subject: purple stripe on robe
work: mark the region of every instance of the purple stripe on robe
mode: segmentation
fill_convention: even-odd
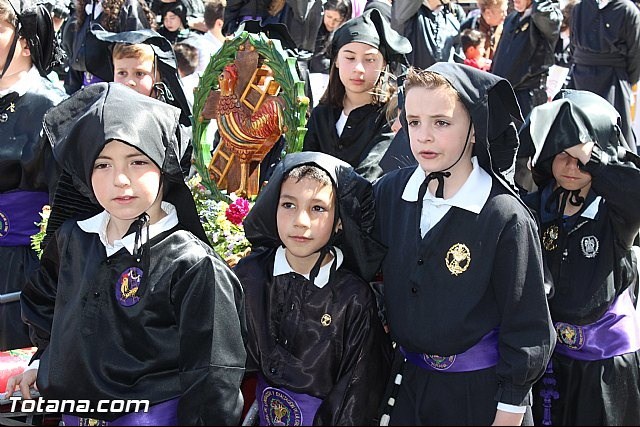
[[[46,192],[18,190],[4,193],[0,193],[0,246],[29,246],[31,243],[31,236],[39,232],[39,228],[35,224],[41,221],[39,213],[49,200]]]
[[[640,349],[640,318],[628,291],[624,291],[616,300],[600,319],[594,323],[581,326],[556,321],[555,326],[558,338],[558,344],[555,349],[556,353],[573,359],[589,361],[601,360],[628,353],[634,352]]]
[[[284,388],[279,388],[271,387],[267,384],[262,375],[259,375],[256,390],[256,398],[259,404],[259,417],[261,426],[270,426],[274,425],[283,426],[289,426],[312,425],[316,412],[323,400],[306,394],[297,393]]]
[[[497,327],[488,333],[476,344],[464,352],[459,354],[448,356],[429,355],[424,353],[418,353],[410,352],[401,347],[400,350],[408,361],[422,368],[435,371],[458,372],[465,372],[481,370],[492,367],[497,365],[499,359],[498,344],[498,339],[499,333]]]
[[[151,406],[148,412],[136,412],[127,414],[112,421],[108,421],[96,420],[88,418],[81,418],[76,416],[64,414],[62,418],[65,426],[83,426],[90,425],[113,426],[179,426],[177,418],[178,398]]]

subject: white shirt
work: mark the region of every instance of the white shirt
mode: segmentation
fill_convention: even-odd
[[[340,117],[336,123],[336,129],[338,136],[341,136],[345,126],[348,119],[348,115],[344,114],[344,111],[342,111]]]
[[[336,270],[340,267],[343,261],[343,253],[339,248],[335,247],[334,248],[336,252],[336,256],[332,261],[321,267],[317,276],[314,281],[314,285],[319,288],[322,288],[328,283],[331,267],[335,261],[336,264]],[[293,272],[300,274],[291,267],[286,258],[286,249],[281,245],[276,252],[273,271],[273,277]],[[309,274],[302,274],[305,278],[309,280]]]
[[[492,186],[492,179],[490,175],[480,167],[476,157],[471,158],[473,170],[461,188],[451,197],[447,199],[437,198],[428,190],[424,195],[420,226],[421,237],[424,237],[428,231],[436,225],[453,206],[478,214],[479,214],[488,199]],[[426,173],[418,166],[410,178],[405,187],[401,198],[406,201],[413,202],[417,201],[419,189],[426,177]],[[444,178],[444,185],[447,186],[447,178]]]
[[[16,92],[19,96],[23,96],[32,86],[33,82],[40,79],[40,75],[36,67],[32,66],[28,72],[26,76],[20,79],[14,84],[9,88],[0,91],[0,98],[6,95],[10,92]]]
[[[129,253],[133,255],[135,240],[135,233],[131,233],[119,240],[115,240],[113,244],[109,244],[107,237],[107,226],[110,219],[110,215],[106,210],[92,217],[82,221],[78,221],[78,226],[87,233],[93,233],[98,234],[100,239],[106,250],[107,256],[111,256],[124,247]],[[175,227],[178,223],[178,219],[175,207],[171,204],[166,202],[161,202],[161,208],[167,215],[157,222],[149,226],[149,237],[150,239],[161,233],[169,230]],[[142,240],[142,244],[146,243],[147,233],[145,232],[141,236]]]

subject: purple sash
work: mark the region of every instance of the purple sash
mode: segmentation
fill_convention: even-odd
[[[424,353],[418,353],[410,352],[401,347],[400,350],[407,360],[412,363],[421,368],[434,371],[463,372],[476,371],[492,367],[497,365],[499,359],[498,340],[499,333],[497,327],[488,333],[476,344],[464,352],[459,354],[448,356],[429,355]]]
[[[306,394],[296,393],[286,389],[271,387],[267,384],[262,375],[259,374],[256,389],[256,398],[259,404],[259,417],[261,426],[289,426],[312,425],[316,412],[323,400]]]
[[[43,206],[48,204],[49,199],[47,192],[17,190],[0,194],[0,246],[29,246],[31,242],[30,237],[34,234],[38,233],[39,229],[35,224],[42,220],[38,212],[42,211]]]
[[[640,348],[640,320],[628,291],[624,291],[599,320],[589,325],[579,326],[556,321],[555,326],[557,332],[558,344],[555,349],[556,353],[573,359],[590,361],[601,360],[636,351]]]
[[[127,414],[112,421],[106,421],[87,418],[82,418],[71,415],[63,414],[62,418],[65,426],[86,426],[90,425],[109,426],[178,426],[177,414],[178,398],[167,401],[151,406],[147,412],[136,412]]]
[[[91,85],[96,83],[103,82],[103,80],[97,76],[85,71],[84,73],[83,71],[83,81],[82,85],[83,87]]]

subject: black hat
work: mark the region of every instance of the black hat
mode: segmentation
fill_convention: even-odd
[[[44,118],[43,128],[51,144],[54,158],[63,172],[53,196],[52,210],[46,234],[50,237],[65,220],[71,217],[101,211],[93,192],[91,182],[94,161],[107,143],[112,140],[120,140],[140,150],[158,166],[162,173],[164,193],[163,199],[175,206],[180,223],[204,242],[208,242],[201,225],[191,193],[184,181],[179,162],[186,144],[182,144],[176,131],[179,123],[180,110],[165,103],[140,94],[124,85],[113,83],[98,83],[84,88],[48,111]]]
[[[381,14],[379,10],[375,9],[369,9],[361,15],[348,21],[341,26],[334,32],[329,52],[333,61],[341,47],[349,43],[356,42],[367,44],[380,50],[386,62],[397,62],[406,63],[406,59],[404,55],[412,51],[412,46],[408,39],[401,35],[391,28],[390,24]]]
[[[599,149],[617,157],[619,150],[630,151],[621,131],[620,116],[616,109],[605,99],[598,95],[591,92],[578,90],[561,90],[556,96],[552,102],[535,107],[520,130],[520,137],[523,147],[520,154],[524,156],[532,157],[533,176],[538,186],[543,186],[553,178],[551,166],[554,157],[559,153],[573,146],[587,142],[595,142]]]
[[[334,244],[344,252],[344,266],[368,281],[376,272],[386,252],[385,248],[371,236],[375,218],[373,190],[371,184],[361,176],[347,163],[327,154],[314,152],[289,153],[276,167],[270,179],[259,195],[255,204],[243,222],[246,237],[254,247],[276,247],[282,244],[278,234],[276,214],[280,196],[281,186],[285,176],[294,168],[304,165],[313,165],[327,172],[333,182],[336,195],[336,210],[342,223],[342,230],[336,237]]]
[[[165,37],[150,29],[146,29],[116,33],[106,31],[98,24],[93,24],[92,29],[93,34],[100,44],[100,50],[109,53],[106,57],[95,61],[88,61],[86,65],[88,70],[99,77],[104,81],[113,81],[113,60],[110,53],[115,43],[134,44],[147,44],[152,48],[157,59],[158,68],[162,78],[169,92],[166,94],[167,102],[181,109],[180,123],[184,126],[191,126],[191,109],[184,93],[184,89],[178,74],[176,61],[174,52],[170,43]]]
[[[5,66],[0,75],[4,75],[10,64],[13,57],[18,39],[18,35],[25,38],[30,50],[30,56],[33,64],[38,70],[42,76],[46,76],[54,66],[62,62],[64,58],[64,53],[58,44],[53,26],[52,18],[44,5],[25,1],[8,1],[8,2],[14,10],[18,23],[12,45],[5,61]]]
[[[271,23],[263,24],[262,21],[256,20],[247,20],[240,23],[235,33],[236,36],[245,31],[255,34],[263,33],[270,39],[275,40],[279,40],[283,49],[295,51],[297,47],[295,42],[291,36],[289,31],[286,25],[281,23]]]
[[[507,174],[513,171],[515,163],[515,158],[518,147],[518,138],[514,120],[522,122],[521,112],[511,85],[506,79],[463,64],[439,62],[426,69],[441,75],[456,89],[470,116],[475,132],[475,140],[474,153],[477,157],[480,165],[489,173],[496,177],[511,190],[515,189],[512,176]]]

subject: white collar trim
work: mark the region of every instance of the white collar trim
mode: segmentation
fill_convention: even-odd
[[[583,217],[591,219],[595,219],[595,217],[598,211],[600,202],[602,198],[601,196],[597,196],[592,202],[583,212],[580,217]]]
[[[336,270],[340,267],[343,261],[343,253],[338,247],[334,247],[336,254],[336,258],[320,268],[318,275],[315,279],[314,285],[319,288],[323,288],[328,283],[332,264],[336,261]],[[289,264],[286,258],[286,250],[283,246],[279,246],[276,252],[274,263],[273,273],[273,277],[293,272],[297,273]],[[309,274],[302,275],[309,281]]]
[[[453,197],[446,199],[437,198],[427,191],[423,200],[427,200],[435,204],[441,204],[453,206],[469,211],[478,215],[488,199],[492,186],[492,178],[484,169],[480,167],[476,157],[472,157],[472,163],[473,169],[466,181]],[[408,181],[405,187],[402,195],[402,199],[409,202],[417,202],[419,189],[425,178],[425,171],[418,166]]]
[[[78,226],[87,233],[91,233],[98,234],[102,243],[106,250],[107,256],[111,256],[124,247],[129,253],[133,255],[135,240],[135,233],[131,233],[119,240],[115,240],[112,246],[108,242],[106,230],[110,219],[110,215],[106,210],[92,217],[82,221],[78,221]],[[150,239],[161,233],[169,230],[175,227],[179,223],[175,207],[171,204],[167,202],[161,202],[161,208],[167,215],[157,222],[149,226],[149,237]],[[146,243],[147,233],[143,231],[142,236],[142,244]]]

